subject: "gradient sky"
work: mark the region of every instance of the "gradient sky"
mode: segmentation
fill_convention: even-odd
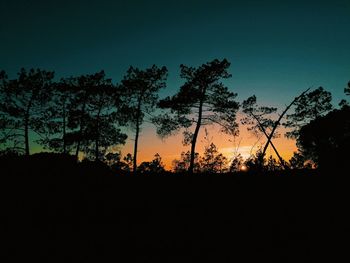
[[[13,77],[20,67],[38,67],[55,71],[57,77],[91,73],[104,69],[109,77],[118,82],[130,65],[143,68],[156,64],[160,66],[165,65],[169,70],[168,88],[162,92],[160,96],[173,95],[183,82],[179,77],[179,65],[184,64],[196,66],[216,58],[227,58],[232,64],[230,70],[233,77],[225,82],[231,90],[237,92],[239,102],[254,93],[262,104],[281,107],[306,88],[322,86],[332,92],[336,105],[343,96],[343,90],[350,77],[350,1],[248,1],[211,1],[179,0],[173,1],[137,0],[114,1],[104,0],[94,1],[0,0],[0,68],[5,70]],[[151,159],[154,153],[159,152],[168,163],[178,155],[182,149],[180,137],[174,137],[163,142],[157,138],[153,127],[145,126],[140,144],[140,160]],[[218,136],[215,129],[210,131],[214,142],[225,152],[231,151],[232,144],[225,136]],[[275,143],[287,158],[292,153],[293,142],[280,139]],[[242,145],[246,152],[257,139],[242,131]],[[131,140],[122,151],[131,152]],[[197,149],[201,151],[201,144]]]

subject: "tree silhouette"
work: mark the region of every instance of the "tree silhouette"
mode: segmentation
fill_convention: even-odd
[[[7,141],[9,140],[14,144],[13,149],[19,151],[23,151],[27,157],[30,153],[30,130],[40,136],[42,129],[41,124],[51,97],[51,91],[52,81],[55,73],[38,69],[31,69],[28,71],[22,68],[18,74],[18,78],[9,80],[5,72],[0,73],[0,93],[1,95],[0,110],[2,114],[1,123],[5,132],[5,136],[3,135],[3,141]]]
[[[130,173],[130,172],[132,168],[132,156],[129,152],[126,156],[125,155],[122,161],[121,158],[121,153],[120,151],[118,152],[110,152],[106,154],[105,159],[108,165],[114,170],[120,173]]]
[[[110,152],[105,155],[105,159],[106,163],[110,166],[116,165],[116,164],[118,165],[121,160],[121,153],[120,151],[118,152]]]
[[[121,86],[128,105],[131,109],[128,116],[129,123],[135,131],[134,151],[133,158],[133,169],[135,174],[137,171],[137,156],[139,136],[142,125],[146,114],[150,114],[153,112],[158,101],[158,93],[160,89],[165,88],[166,84],[165,81],[167,77],[167,71],[166,67],[159,68],[154,65],[152,67],[145,70],[141,70],[137,68],[131,67],[128,70],[122,81]]]
[[[5,145],[7,142],[10,136],[10,133],[9,135],[8,130],[10,126],[9,122],[2,114],[0,117],[0,143],[1,145]]]
[[[204,154],[199,159],[199,163],[201,172],[210,173],[220,173],[225,172],[227,171],[227,167],[228,161],[226,157],[221,153],[220,154],[215,144],[212,142],[213,138],[209,136],[209,132],[205,127],[205,133],[204,140],[206,143],[204,149]]]
[[[272,141],[272,138],[277,138],[276,128],[273,134],[272,131],[275,125],[275,120],[272,119],[271,114],[276,113],[277,109],[273,107],[257,106],[256,100],[256,96],[254,95],[243,101],[242,105],[243,111],[246,115],[245,117],[240,120],[243,125],[249,125],[248,130],[254,132],[258,137],[261,132],[264,135],[276,154],[281,164],[283,165],[286,163],[280,155]],[[271,133],[271,140],[270,138]]]
[[[349,106],[350,105],[348,101],[344,99],[342,99],[338,105],[342,108],[343,107]],[[344,91],[345,95],[349,96],[350,94],[350,81],[349,81],[346,88],[344,88]]]
[[[275,158],[271,157],[273,156],[271,154],[267,160],[266,167],[267,171],[274,171],[281,170],[281,165],[279,164],[278,163]]]
[[[160,155],[157,153],[154,155],[154,159],[150,162],[142,162],[138,167],[138,172],[141,173],[148,173],[157,174],[161,173],[165,171],[164,164],[162,163],[162,159]]]
[[[230,172],[239,172],[242,168],[242,166],[244,162],[242,155],[238,153],[237,155],[236,153],[232,159],[229,169]]]
[[[226,79],[232,76],[227,72],[230,64],[226,59],[220,61],[216,59],[197,68],[180,65],[181,75],[186,81],[181,87],[177,94],[171,97],[168,97],[160,101],[159,107],[163,109],[169,109],[170,113],[163,114],[153,119],[157,126],[157,133],[162,137],[170,135],[184,127],[184,144],[191,144],[191,151],[189,173],[193,173],[195,157],[195,149],[198,135],[201,127],[205,125],[214,124],[218,124],[223,132],[234,135],[238,134],[236,119],[236,113],[240,105],[234,100],[237,94],[230,92],[226,86],[221,82],[221,79]],[[193,133],[188,130],[191,126],[195,126]]]
[[[95,85],[96,81],[96,75],[80,75],[82,76],[66,78],[66,81],[73,93],[73,98],[71,101],[69,108],[68,123],[67,125],[70,130],[71,131],[67,132],[65,138],[71,145],[75,144],[75,157],[78,159],[79,154],[81,150],[81,143],[83,139],[86,125],[88,117],[87,110],[88,99],[90,95],[91,87]]]
[[[280,115],[279,113],[279,117],[276,121],[275,120],[269,135],[267,137],[267,141],[261,153],[261,155],[257,156],[262,159],[258,162],[261,166],[264,162],[263,158],[264,159],[269,144],[274,145],[270,143],[275,133],[285,115],[292,106],[298,102],[301,98],[305,96],[305,94],[310,90],[308,89],[307,89],[298,96],[294,98],[294,100],[287,106],[286,107]],[[278,155],[279,156],[279,160],[281,164],[285,169],[289,169],[285,161]],[[250,102],[247,103],[248,107],[245,107],[249,109],[249,108],[252,101],[254,106],[254,98],[252,98]],[[265,110],[267,109],[268,113],[271,109],[266,108],[263,107],[262,111],[265,115],[266,114]],[[261,125],[261,129],[265,128],[263,127],[265,126]],[[277,149],[276,151],[274,146],[273,148],[277,154]],[[249,112],[251,112],[250,109]]]
[[[291,169],[297,169],[310,168],[312,167],[311,163],[305,163],[308,161],[306,157],[300,152],[294,152],[293,155],[289,161],[289,162]]]
[[[221,153],[219,153],[218,149],[214,143],[210,143],[209,145],[205,146],[204,156],[200,158],[200,163],[201,171],[207,173],[221,173],[225,171],[226,171],[227,162],[228,162],[226,157]]]
[[[8,77],[5,71],[0,71],[0,109],[0,145],[4,146],[6,145],[8,146],[8,141],[12,141],[12,139],[15,139],[17,135],[14,131],[15,127],[15,121],[11,119],[10,118],[6,112],[6,106],[5,102],[7,98],[6,90],[7,88]],[[8,147],[6,149],[1,149],[3,154],[4,153],[8,151],[15,151],[16,149],[16,144],[15,144],[11,147],[12,148]]]
[[[350,81],[349,81],[346,88],[344,90],[345,94],[349,96],[350,94]]]
[[[261,149],[258,149],[255,154],[252,154],[249,158],[245,160],[244,164],[247,168],[248,170],[253,171],[260,172],[265,167],[266,161],[265,155],[263,155],[263,153]]]
[[[123,161],[127,164],[129,173],[133,168],[133,157],[131,153],[128,153],[125,157],[124,155]]]
[[[325,90],[321,86],[319,88],[313,91],[303,94],[295,99],[294,106],[294,113],[286,115],[287,120],[284,124],[284,126],[291,129],[291,130],[286,133],[287,138],[297,138],[299,134],[301,127],[305,125],[311,121],[323,116],[327,113],[333,108],[331,103],[332,97],[331,93]]]
[[[92,153],[96,161],[102,159],[110,146],[125,144],[127,135],[121,132],[121,131],[116,125],[120,122],[118,108],[115,107],[115,103],[118,98],[119,93],[113,85],[110,79],[105,79],[104,72],[101,72],[100,80],[97,85],[91,87],[90,96],[88,102],[88,120],[85,133],[85,152]]]
[[[191,155],[190,151],[186,151],[188,152],[182,152],[181,155],[180,160],[176,159],[172,162],[174,172],[177,173],[183,173],[189,170]],[[200,165],[199,160],[200,158],[199,153],[195,153],[194,166],[194,172],[199,172],[200,170]]]
[[[101,160],[109,147],[120,144],[124,144],[127,137],[126,134],[122,133],[118,126],[120,118],[120,113],[116,105],[119,100],[120,94],[117,88],[112,83],[110,79],[106,79],[104,71],[96,73],[89,75],[84,75],[67,79],[66,82],[70,87],[70,89],[73,93],[73,98],[69,106],[68,119],[68,126],[70,130],[65,137],[68,142],[76,144],[75,156],[78,157],[79,152],[83,150],[85,154],[89,157],[93,156],[95,160]]]
[[[335,169],[346,166],[348,161],[347,153],[350,146],[350,106],[346,106],[341,109],[337,109],[330,112],[324,116],[320,116],[306,124],[300,129],[298,138],[297,139],[297,145],[302,154],[307,158],[312,160],[313,162],[321,167]]]
[[[68,126],[67,128],[68,119],[71,103],[74,95],[74,91],[67,81],[66,79],[61,79],[61,81],[57,83],[54,83],[52,91],[50,103],[44,114],[45,118],[42,118],[42,126],[44,137],[39,140],[39,142],[44,148],[47,148],[56,152],[60,152],[65,154],[70,152],[70,147],[71,143],[67,142],[67,136]]]

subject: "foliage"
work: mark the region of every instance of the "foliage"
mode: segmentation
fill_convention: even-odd
[[[210,145],[205,147],[204,156],[200,158],[200,168],[202,172],[207,173],[222,173],[226,171],[227,169],[227,165],[228,161],[226,157],[221,153],[219,153],[218,149],[214,143],[210,143]]]
[[[345,94],[349,96],[350,94],[350,81],[349,81],[346,88],[344,90]]]
[[[190,151],[186,151],[188,152],[182,152],[179,160],[177,159],[173,160],[172,164],[173,166],[173,171],[176,173],[184,173],[188,171],[190,165],[190,161],[191,157]],[[195,155],[194,168],[194,172],[200,172],[199,153],[196,153]]]
[[[332,104],[331,103],[332,97],[331,93],[325,90],[321,86],[319,88],[313,91],[307,93],[299,97],[295,104],[294,113],[286,115],[287,120],[283,125],[291,130],[286,133],[287,138],[298,138],[300,129],[309,122],[327,114],[332,108]]]
[[[305,157],[312,160],[317,165],[325,167],[341,166],[346,164],[347,160],[345,153],[348,152],[350,145],[350,106],[346,106],[341,109],[337,109],[330,112],[326,115],[317,118],[301,128],[300,135],[297,139],[297,144],[299,149]]]
[[[52,80],[54,77],[54,72],[51,72],[38,69],[31,69],[28,71],[22,68],[18,74],[18,78],[9,80],[7,75],[5,72],[1,72],[0,77],[0,93],[1,103],[0,101],[1,125],[2,135],[1,139],[3,143],[10,143],[12,150],[24,153],[27,155],[31,154],[29,145],[30,141],[30,131],[35,132],[37,136],[42,136],[42,123],[45,118],[48,105],[51,95]]]
[[[118,126],[119,122],[120,112],[119,108],[115,107],[116,101],[119,101],[119,93],[117,89],[112,83],[110,79],[106,79],[104,71],[89,75],[84,75],[73,78],[67,81],[74,93],[74,97],[69,107],[67,127],[71,130],[65,136],[70,143],[76,143],[76,157],[81,150],[87,157],[93,157],[97,160],[102,159],[109,147],[120,144],[124,144],[127,137],[126,134],[122,133]]]
[[[268,130],[272,130],[275,121],[272,119],[271,114],[275,114],[278,108],[272,107],[258,106],[257,103],[256,96],[254,95],[243,101],[242,106],[243,111],[246,115],[240,120],[243,125],[250,125],[246,128],[257,136],[261,133],[265,134]],[[274,137],[277,137],[277,134],[274,134]]]
[[[272,157],[272,156],[271,154],[267,160],[266,167],[265,169],[268,171],[274,171],[281,170],[282,167],[281,166],[276,160],[276,159]]]
[[[268,146],[271,145],[277,156],[279,160],[280,164],[282,164],[285,169],[288,168],[285,164],[285,162],[280,155],[272,141],[273,138],[279,137],[279,134],[277,133],[277,129],[280,123],[280,119],[294,102],[294,101],[286,108],[284,112],[280,115],[278,120],[274,120],[271,115],[276,113],[277,109],[278,108],[262,106],[258,107],[256,101],[256,97],[257,96],[253,95],[243,102],[242,105],[243,111],[246,115],[241,120],[242,125],[248,125],[248,131],[252,131],[258,138],[262,134],[266,137],[267,141],[263,150],[262,154],[265,155]]]
[[[263,170],[266,163],[266,159],[261,149],[258,149],[255,154],[251,155],[248,159],[245,160],[244,164],[247,168],[248,170],[253,171],[261,171]]]
[[[133,166],[134,172],[136,172],[137,166],[137,157],[139,134],[146,114],[151,115],[158,101],[158,92],[166,86],[165,80],[166,80],[168,71],[166,67],[157,68],[154,64],[152,67],[145,70],[141,70],[137,68],[131,67],[128,70],[122,81],[121,85],[122,93],[130,109],[128,113],[128,123],[135,131],[135,137],[133,161]]]
[[[294,152],[293,155],[289,161],[290,167],[291,169],[295,169],[312,168],[312,163],[300,152]]]
[[[9,79],[5,71],[0,71],[0,156],[19,158],[18,154],[30,155],[30,142],[36,140],[43,148],[69,156],[75,149],[75,158],[79,154],[88,159],[83,163],[88,168],[91,164],[90,160],[103,161],[115,170],[122,172],[160,173],[165,171],[160,155],[156,154],[152,161],[142,163],[136,168],[139,136],[143,122],[150,120],[157,124],[157,132],[162,138],[183,130],[183,144],[192,146],[189,152],[181,152],[181,158],[173,162],[175,172],[188,172],[220,173],[229,171],[239,171],[244,164],[249,170],[269,172],[288,168],[297,169],[317,167],[345,167],[347,159],[345,154],[350,146],[350,106],[346,100],[341,100],[340,109],[332,110],[332,94],[321,87],[312,91],[307,90],[293,100],[280,114],[276,114],[277,109],[273,107],[258,106],[255,95],[242,102],[244,116],[240,123],[249,126],[248,130],[258,134],[264,134],[267,139],[265,146],[245,161],[240,154],[236,153],[229,167],[227,158],[220,153],[215,144],[210,141],[206,130],[207,143],[202,156],[195,152],[199,131],[203,126],[216,124],[220,126],[222,132],[235,136],[239,133],[236,116],[239,105],[235,100],[236,94],[230,91],[221,81],[230,77],[228,70],[230,64],[226,59],[209,62],[196,68],[181,65],[181,76],[185,81],[176,94],[159,101],[159,91],[166,86],[167,68],[154,66],[145,70],[130,67],[120,85],[114,85],[111,79],[106,78],[104,71],[91,74],[65,78],[55,83],[54,73],[38,69],[26,70],[22,68],[15,79]],[[285,135],[290,138],[296,138],[299,151],[295,153],[288,164],[281,158],[271,140],[279,135],[275,132],[286,115],[286,122],[282,124],[289,129]],[[135,130],[134,155],[129,154],[122,159],[117,146],[125,143],[127,135],[122,132],[122,126],[128,126]],[[271,145],[279,159],[279,163],[271,156],[265,157],[267,145]],[[156,106],[164,110],[161,115],[153,116]],[[350,95],[350,81],[344,91],[346,95]],[[292,114],[285,115],[290,109],[295,109]]]
[[[342,99],[339,104],[340,107],[342,108],[348,106],[350,106],[349,102],[347,100],[343,99]],[[349,96],[350,94],[350,81],[349,81],[346,88],[344,88],[344,91],[345,95]]]
[[[235,120],[239,104],[234,100],[237,94],[230,91],[220,80],[232,77],[228,72],[230,64],[225,58],[223,61],[215,60],[202,65],[197,68],[180,65],[181,77],[186,81],[180,88],[177,94],[171,97],[167,97],[159,102],[160,109],[167,109],[169,112],[153,118],[154,123],[157,125],[157,133],[162,137],[172,135],[183,128],[185,129],[184,136],[184,144],[191,144],[189,173],[193,172],[194,168],[195,152],[196,143],[200,128],[205,125],[217,124],[221,127],[221,131],[233,135],[237,135],[238,131],[238,126]],[[188,131],[191,126],[196,126],[193,132]]]
[[[121,153],[120,151],[118,152],[113,152],[115,153],[109,152],[110,153],[106,154],[105,159],[106,163],[112,168],[112,170],[119,172],[124,172],[128,173],[131,172],[132,166],[132,156],[129,152],[126,156],[125,155],[122,161],[121,158]]]
[[[235,154],[235,155],[232,159],[229,169],[230,172],[239,172],[241,169],[244,162],[243,158],[241,154]]]
[[[142,162],[138,167],[138,172],[142,174],[142,173],[146,173],[157,174],[161,173],[165,171],[164,164],[162,163],[162,159],[160,155],[157,153],[154,155],[154,159],[150,162]]]
[[[68,142],[67,131],[68,131],[67,124],[68,117],[71,103],[74,98],[74,94],[75,90],[65,81],[67,80],[62,78],[60,82],[53,83],[52,88],[52,92],[50,101],[49,106],[46,110],[42,125],[42,131],[44,136],[38,140],[38,143],[43,146],[44,149],[48,149],[55,152],[68,153],[72,150],[72,142]]]

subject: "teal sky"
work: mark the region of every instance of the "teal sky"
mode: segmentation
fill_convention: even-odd
[[[335,98],[342,97],[342,91],[350,77],[350,1],[224,1],[220,0],[212,1],[179,0],[173,1],[138,0],[112,1],[107,0],[91,1],[82,1],[0,0],[0,7],[0,67],[13,75],[21,67],[38,67],[56,71],[58,77],[76,74],[89,73],[104,69],[117,83],[130,64],[143,68],[154,64],[167,66],[170,71],[168,87],[164,94],[173,94],[180,84],[179,76],[179,64],[198,65],[214,58],[226,58],[232,63],[231,70],[233,77],[227,83],[230,88],[238,93],[241,100],[254,92],[265,103],[284,104],[300,91],[310,86],[323,86],[334,93]]]
[[[306,88],[322,86],[333,93],[335,105],[344,97],[343,90],[350,78],[350,1],[297,1],[241,1],[171,0],[167,1],[147,0],[128,0],[122,1],[100,0],[96,1],[70,0],[53,1],[47,0],[0,0],[0,69],[6,70],[12,77],[22,67],[28,68],[37,67],[55,71],[57,77],[91,73],[104,69],[109,77],[118,83],[130,65],[143,68],[156,64],[160,66],[165,65],[169,70],[168,88],[162,92],[162,96],[174,94],[182,82],[179,76],[179,64],[199,65],[215,58],[226,58],[232,63],[230,71],[233,77],[225,82],[231,90],[237,92],[240,101],[255,93],[261,103],[273,106],[281,106],[287,103]]]

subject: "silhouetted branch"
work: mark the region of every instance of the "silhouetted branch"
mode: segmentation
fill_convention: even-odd
[[[262,154],[264,157],[267,149],[267,148],[271,141],[272,137],[278,126],[279,126],[282,119],[286,113],[296,101],[307,93],[310,89],[311,88],[308,88],[298,96],[294,98],[294,99],[285,109],[281,114],[278,119],[275,123],[270,134],[266,143],[263,150]]]

